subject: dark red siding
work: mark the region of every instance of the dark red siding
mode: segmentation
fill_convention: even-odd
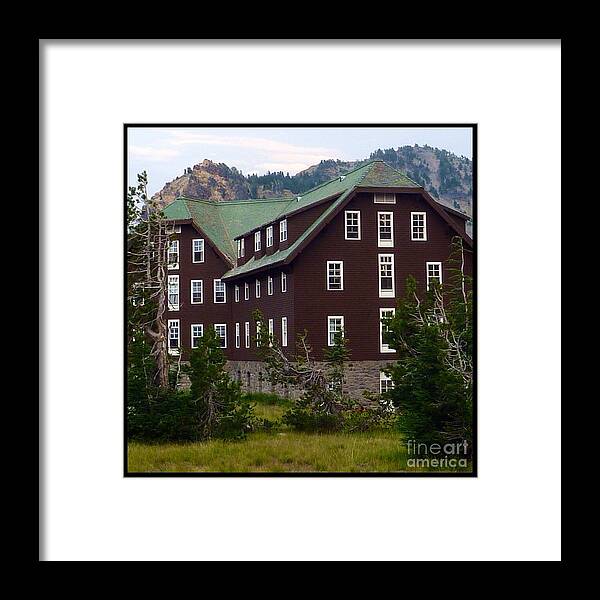
[[[202,324],[206,329],[216,323],[227,323],[227,357],[232,360],[257,360],[256,345],[252,339],[250,349],[245,348],[244,323],[249,321],[252,338],[257,334],[252,312],[259,308],[266,319],[274,319],[274,337],[281,340],[281,317],[288,318],[288,350],[294,352],[297,333],[307,330],[316,358],[322,358],[322,350],[327,344],[327,317],[342,315],[345,321],[345,330],[353,360],[389,360],[394,358],[394,353],[380,353],[379,309],[394,307],[399,296],[403,295],[406,276],[413,274],[423,290],[426,282],[426,262],[443,262],[443,280],[448,280],[447,263],[454,231],[427,203],[419,194],[397,194],[397,204],[373,204],[373,193],[361,192],[354,196],[349,203],[284,270],[287,274],[287,292],[281,293],[281,268],[226,283],[227,304],[214,304],[212,283],[230,269],[230,265],[214,250],[207,238],[190,225],[182,225],[181,234],[176,236],[180,242],[180,268],[168,273],[180,275],[180,310],[168,312],[167,319],[180,319],[182,349],[186,357],[191,344],[190,324]],[[395,298],[379,298],[378,257],[379,253],[395,255]],[[288,218],[288,235],[291,243],[330,205],[325,203]],[[393,212],[394,216],[394,247],[378,248],[377,211]],[[331,260],[341,260],[344,264],[344,291],[328,291],[326,264]],[[345,240],[345,210],[359,210],[361,214],[361,240]],[[411,241],[411,211],[427,212],[427,241]],[[192,264],[192,239],[205,238],[205,263]],[[191,279],[203,279],[204,304],[191,305]],[[254,235],[246,237],[246,260],[254,255]],[[274,225],[274,249],[279,248],[279,223]],[[240,348],[235,347],[235,323],[240,323]],[[472,268],[472,252],[466,254],[466,269],[469,274]],[[261,298],[256,298],[255,281],[258,276],[261,282]],[[270,274],[273,278],[273,295],[268,295],[267,278]],[[250,300],[244,300],[244,285],[249,282]],[[234,296],[235,284],[240,286],[240,300],[236,303]],[[262,228],[262,253],[266,250],[266,234]]]
[[[231,344],[227,356],[233,360],[256,360],[256,345],[253,339],[249,349],[245,348],[244,331],[244,323],[249,322],[252,339],[256,334],[256,325],[253,318],[253,312],[257,309],[261,310],[266,322],[269,318],[274,320],[274,336],[281,341],[281,317],[288,317],[288,348],[293,349],[295,345],[294,322],[294,287],[293,278],[289,269],[285,269],[287,276],[287,289],[285,293],[281,292],[281,268],[270,271],[261,273],[256,276],[238,280],[228,285],[230,296],[227,300],[231,307]],[[235,323],[240,323],[240,333],[241,341],[239,349],[235,348]],[[273,278],[273,295],[269,296],[267,279],[270,274]],[[256,278],[261,281],[261,298],[256,298]],[[240,300],[236,303],[234,297],[235,284],[240,286]],[[244,300],[244,285],[247,281],[249,285],[249,300]]]
[[[395,307],[395,298],[379,298],[378,254],[393,254],[395,266],[395,288],[396,298],[403,295],[407,276],[413,274],[423,290],[426,280],[426,262],[443,262],[443,280],[447,280],[446,263],[449,255],[451,239],[456,234],[441,217],[417,194],[397,194],[397,204],[374,204],[372,193],[359,193],[349,203],[320,233],[294,261],[295,290],[295,323],[298,330],[309,330],[311,343],[318,358],[327,343],[327,316],[342,316],[353,360],[376,360],[393,358],[393,354],[380,352],[379,325],[379,308]],[[377,211],[394,212],[394,248],[378,248]],[[326,264],[332,260],[341,260],[344,264],[344,291],[327,291]],[[345,240],[345,210],[361,210],[361,240]],[[411,211],[427,212],[427,241],[411,241]]]
[[[182,225],[180,234],[175,235],[174,239],[179,239],[179,269],[167,271],[169,275],[179,275],[180,306],[178,311],[169,311],[165,314],[167,319],[180,319],[180,343],[185,352],[191,347],[191,324],[201,324],[206,328],[217,323],[228,323],[228,337],[230,336],[229,327],[230,316],[229,289],[227,289],[227,304],[214,304],[213,283],[215,279],[219,279],[230,267],[216,252],[206,237],[190,225]],[[205,261],[201,263],[192,263],[192,239],[205,239]],[[191,283],[192,279],[199,279],[203,281],[203,304],[191,304]]]

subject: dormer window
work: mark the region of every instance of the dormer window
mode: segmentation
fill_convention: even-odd
[[[245,242],[244,238],[237,240],[237,258],[243,258],[245,254]]]
[[[287,223],[287,219],[283,219],[285,220],[280,221],[279,225],[280,235],[280,242],[285,242],[288,238]]]
[[[273,227],[272,225],[267,227],[266,232],[266,247],[268,248],[273,246]]]
[[[385,204],[396,204],[396,195],[392,193],[374,193],[374,203]]]
[[[255,252],[259,252],[261,249],[261,233],[262,232],[259,231],[255,232],[254,237]]]

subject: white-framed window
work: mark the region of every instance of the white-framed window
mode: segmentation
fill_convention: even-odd
[[[328,346],[334,346],[335,342],[336,334],[341,332],[343,335],[344,327],[344,316],[327,316],[328,324]]]
[[[431,289],[430,288],[431,281],[437,281],[441,286],[442,282],[442,262],[426,262],[427,282],[427,290]]]
[[[226,284],[220,279],[214,279],[214,303],[226,303]]]
[[[269,342],[269,346],[272,347],[273,345],[272,341],[274,333],[274,319],[268,319],[268,331],[270,340]]]
[[[378,212],[378,247],[393,247],[394,243],[393,222],[393,212]]]
[[[378,254],[379,268],[379,297],[394,297],[395,295],[394,260],[394,254]]]
[[[384,394],[394,388],[394,384],[392,378],[382,371],[380,374],[380,394]]]
[[[255,282],[255,296],[256,298],[260,298],[261,296],[261,283],[260,279],[256,279]]]
[[[179,275],[168,275],[168,310],[173,311],[178,311],[180,302],[179,293]]]
[[[191,304],[199,304],[203,303],[203,280],[191,280]]]
[[[180,346],[180,319],[174,319],[172,320],[168,320],[168,352],[171,354],[178,354]]]
[[[424,212],[411,212],[411,241],[427,241],[427,214]]]
[[[181,225],[168,225],[167,228],[167,234],[180,234],[181,232]]]
[[[132,296],[129,297],[133,306],[145,306],[145,301],[144,297],[137,294],[143,294],[144,286],[141,282],[137,282],[133,284]]]
[[[205,252],[204,239],[192,239],[192,263],[203,263],[205,260]]]
[[[236,348],[240,348],[241,341],[240,328],[240,323],[236,321],[235,326],[235,346]]]
[[[260,230],[254,233],[254,240],[255,252],[259,252],[261,249],[261,232]]]
[[[281,292],[283,293],[287,292],[287,274],[283,272],[281,274]]]
[[[219,340],[219,344],[221,348],[227,348],[227,324],[215,324],[214,327],[216,335]]]
[[[249,284],[246,282],[244,285],[244,298],[245,300],[249,300]]]
[[[169,244],[167,255],[167,268],[170,270],[175,270],[179,268],[179,240],[171,240]]]
[[[395,313],[395,308],[380,308],[380,353],[392,353],[397,351],[390,347],[388,343],[385,342],[385,336],[388,331],[388,326],[384,323],[384,319],[389,319],[393,317]]]
[[[280,242],[286,241],[288,239],[287,220],[288,219],[283,219],[285,220],[280,221],[279,226],[280,238]]]
[[[345,240],[361,240],[361,226],[360,211],[352,211],[348,210],[350,211],[345,211]]]
[[[273,226],[271,225],[267,227],[266,232],[266,247],[272,247],[274,242],[273,230]]]
[[[245,255],[245,240],[246,239],[242,238],[237,240],[237,257],[242,259]]]
[[[327,261],[327,290],[332,291],[339,291],[343,290],[343,261]]]
[[[234,296],[235,302],[239,302],[240,300],[240,290],[239,285],[236,284],[234,288]]]
[[[274,288],[273,283],[273,277],[269,275],[267,278],[267,292],[269,296],[272,295],[273,295]]]
[[[256,324],[256,346],[259,347],[260,347],[260,341],[261,325],[260,321],[257,321]]]
[[[249,322],[245,322],[244,326],[245,332],[245,346],[246,348],[250,348],[250,343],[251,339],[250,334],[250,324]]]
[[[392,193],[374,193],[374,203],[385,204],[396,204],[396,195]]]
[[[203,324],[191,324],[191,348],[193,349],[198,348],[200,338],[203,336]]]
[[[281,320],[281,344],[283,347],[287,347],[288,343],[288,322],[287,317],[282,317]]]

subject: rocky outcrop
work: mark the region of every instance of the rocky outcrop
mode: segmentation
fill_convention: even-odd
[[[245,176],[237,169],[222,163],[215,163],[206,159],[190,168],[186,168],[183,174],[165,185],[153,198],[160,198],[160,205],[166,205],[180,196],[199,199],[224,200],[293,196],[337,177],[373,159],[383,160],[425,188],[439,202],[468,214],[472,214],[473,175],[471,159],[438,148],[414,145],[375,151],[368,158],[355,161],[325,160],[294,175],[281,172]]]
[[[245,199],[250,197],[250,187],[245,177],[234,167],[230,168],[225,163],[215,163],[206,159],[190,168],[186,168],[183,174],[165,185],[162,190],[155,195],[153,199],[159,199],[159,203],[163,206],[168,204],[180,196],[198,199],[217,200],[224,200]]]

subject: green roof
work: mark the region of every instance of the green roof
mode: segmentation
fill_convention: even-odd
[[[194,200],[181,197],[165,207],[164,213],[167,218],[175,220],[193,220],[202,231],[208,236],[221,252],[235,262],[236,252],[235,237],[241,234],[275,218],[290,202],[290,198],[261,200],[220,201]]]
[[[363,187],[422,187],[402,173],[391,167],[382,161],[376,161],[369,164],[370,168],[363,178],[360,184]]]
[[[270,255],[265,255],[257,259],[254,256],[242,265],[232,268],[222,277],[227,278],[242,275],[253,271],[253,270],[266,267],[283,262],[294,252],[319,225],[342,203],[354,188],[350,188],[340,196],[303,232],[293,244],[286,249],[278,251]]]
[[[377,160],[358,167],[345,175],[329,181],[293,198],[265,199],[230,201],[194,200],[181,197],[170,204],[163,210],[168,219],[179,220],[191,219],[234,264],[236,255],[235,238],[274,221],[328,199],[334,200],[330,205],[289,248],[258,259],[252,258],[246,263],[227,272],[224,277],[229,277],[245,273],[283,261],[319,226],[356,187],[409,187],[420,188],[420,186],[382,161]]]

